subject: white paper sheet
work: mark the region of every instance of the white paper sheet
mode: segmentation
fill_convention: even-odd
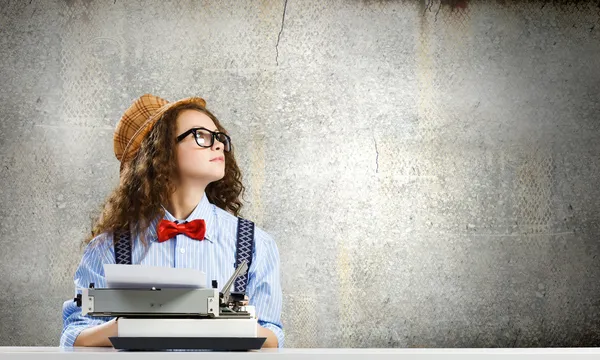
[[[106,283],[108,288],[176,288],[202,288],[206,287],[206,274],[195,269],[183,268],[176,268],[140,265],[104,264]]]

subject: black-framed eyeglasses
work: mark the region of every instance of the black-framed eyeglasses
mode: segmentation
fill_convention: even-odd
[[[231,138],[224,133],[220,132],[214,132],[202,127],[200,128],[192,128],[183,133],[177,137],[177,142],[181,141],[190,134],[194,134],[194,138],[198,146],[205,148],[209,148],[213,146],[215,139],[220,142],[224,145],[224,151],[228,153],[231,149]]]

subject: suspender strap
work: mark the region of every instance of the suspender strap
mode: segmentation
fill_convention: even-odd
[[[128,265],[132,264],[131,238],[129,230],[120,230],[114,232],[113,237],[114,237],[113,242],[115,257],[115,264],[124,264]]]
[[[234,283],[234,292],[238,292],[245,293],[249,277],[250,268],[252,261],[254,245],[254,234],[255,226],[253,222],[239,217],[238,218],[237,236],[236,249],[236,268],[246,260],[248,267],[246,274],[237,278]]]

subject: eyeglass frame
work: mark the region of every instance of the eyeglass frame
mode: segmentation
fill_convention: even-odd
[[[178,143],[182,141],[186,137],[190,134],[194,134],[194,139],[197,145],[203,148],[210,148],[214,145],[217,135],[222,135],[226,137],[229,143],[229,151],[225,150],[226,147],[224,143],[217,139],[220,143],[224,145],[224,152],[230,152],[232,147],[231,137],[223,132],[217,131],[212,131],[206,128],[202,127],[192,128],[188,130],[176,137]],[[208,146],[199,145],[198,141],[198,137],[195,133],[200,130],[205,130],[211,134],[211,144]]]

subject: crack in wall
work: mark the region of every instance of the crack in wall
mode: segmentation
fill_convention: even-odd
[[[284,4],[284,8],[282,18],[281,27],[278,36],[276,46],[276,65],[278,66],[279,64],[278,59],[279,53],[278,48],[280,41],[281,35],[283,31],[285,22],[285,18],[288,0],[285,0]]]

